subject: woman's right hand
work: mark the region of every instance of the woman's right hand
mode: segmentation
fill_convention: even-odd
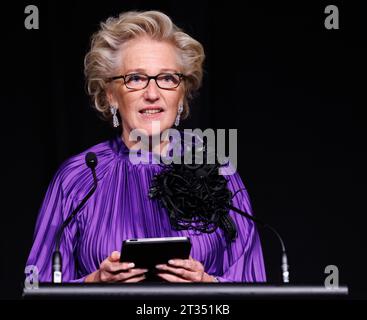
[[[114,250],[111,255],[102,262],[98,270],[90,274],[85,278],[85,282],[139,282],[145,279],[145,273],[149,270],[143,269],[134,268],[134,263],[122,262],[119,261],[120,257],[120,252]]]

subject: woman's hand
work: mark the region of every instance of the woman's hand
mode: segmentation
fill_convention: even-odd
[[[92,273],[85,278],[85,282],[137,282],[141,281],[145,279],[144,273],[148,271],[147,269],[140,269],[134,268],[134,264],[126,262],[121,263],[119,260],[120,258],[120,253],[117,251],[113,251],[111,255],[102,262],[100,266],[99,270]]]
[[[189,259],[178,259],[170,260],[167,264],[157,265],[156,268],[160,271],[156,274],[161,278],[170,282],[216,282],[214,277],[209,275],[204,272],[204,268],[202,264],[198,261],[194,259],[190,255]]]

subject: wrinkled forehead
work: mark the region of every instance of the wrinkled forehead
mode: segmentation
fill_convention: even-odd
[[[133,72],[140,72],[152,75],[164,72],[180,72],[181,66],[178,50],[173,44],[167,41],[162,41],[151,39],[147,37],[140,37],[138,38],[132,39],[124,43],[121,47],[119,53],[118,65],[119,71],[123,74],[127,74]]]

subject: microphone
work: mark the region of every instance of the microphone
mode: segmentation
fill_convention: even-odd
[[[98,183],[95,169],[98,163],[96,154],[92,152],[88,152],[85,157],[85,161],[88,167],[92,170],[93,180],[94,183],[92,188],[79,204],[67,218],[62,224],[59,229],[56,236],[56,243],[55,250],[52,256],[52,283],[62,283],[62,258],[60,250],[60,245],[63,233],[64,230],[80,210],[95,191]]]
[[[176,230],[191,229],[202,232],[210,233],[220,226],[231,240],[235,239],[237,235],[236,225],[228,213],[231,210],[251,220],[257,224],[272,231],[276,236],[280,243],[282,251],[281,267],[283,283],[289,283],[289,266],[284,242],[278,232],[271,226],[232,205],[232,198],[240,191],[245,189],[238,190],[233,194],[227,187],[228,182],[222,175],[218,175],[218,171],[221,166],[218,162],[214,164],[201,164],[197,165],[177,164],[166,165],[164,169],[153,178],[152,184],[149,190],[149,197],[160,199],[162,204],[167,210],[169,214],[171,223]]]
[[[279,241],[281,246],[282,254],[281,264],[282,276],[283,283],[289,283],[289,268],[287,255],[286,250],[283,239],[282,239],[280,235],[276,230],[275,228],[264,222],[258,219],[239,209],[233,206],[229,206],[229,209],[236,212],[249,219],[253,221],[258,225],[259,225],[264,228],[266,228],[273,232],[275,234]]]
[[[288,260],[287,256],[286,249],[284,242],[280,235],[275,228],[259,219],[254,217],[243,211],[229,204],[228,208],[233,211],[240,214],[248,219],[252,220],[253,221],[258,225],[264,228],[268,229],[274,234],[275,234],[278,239],[281,246],[282,254],[281,263],[282,277],[283,283],[289,283],[289,269]],[[243,189],[245,188],[237,190],[233,195],[232,198],[239,192],[240,192],[247,189]],[[231,218],[228,216],[224,217],[227,218]]]

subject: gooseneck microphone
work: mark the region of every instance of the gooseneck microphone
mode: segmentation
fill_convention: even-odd
[[[253,221],[258,225],[259,225],[264,228],[266,228],[270,230],[275,234],[279,241],[281,246],[282,254],[282,265],[281,263],[282,277],[283,283],[289,283],[289,269],[288,260],[284,243],[279,233],[273,227],[266,223],[237,208],[233,206],[229,206],[228,208],[233,211],[238,213],[247,218]]]
[[[92,152],[88,152],[85,157],[85,161],[88,167],[92,170],[93,180],[94,183],[92,188],[79,204],[61,225],[56,235],[56,241],[55,250],[52,256],[52,283],[62,283],[62,258],[60,250],[60,245],[62,237],[64,230],[80,210],[91,196],[92,196],[96,189],[98,183],[95,169],[98,163],[96,154]]]

